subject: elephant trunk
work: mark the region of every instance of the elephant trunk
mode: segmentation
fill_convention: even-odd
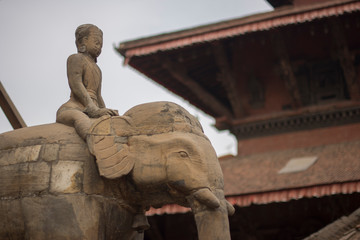
[[[216,190],[214,194],[213,192],[206,188],[198,190],[189,196],[188,195],[187,199],[193,211],[197,227],[199,240],[231,240],[229,226],[228,215],[232,215],[235,211],[232,205],[224,198],[224,194],[222,190]]]

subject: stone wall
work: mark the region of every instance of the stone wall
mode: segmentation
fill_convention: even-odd
[[[98,173],[94,158],[90,153],[85,142],[80,138],[72,128],[59,124],[51,124],[29,128],[25,128],[6,133],[0,135],[0,239],[120,239],[128,239],[136,233],[131,230],[132,218],[132,213],[126,209],[127,204],[121,200],[119,192],[115,182],[102,179]]]

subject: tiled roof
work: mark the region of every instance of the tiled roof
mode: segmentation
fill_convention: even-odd
[[[360,141],[354,141],[322,146],[294,149],[259,154],[255,154],[242,157],[236,157],[226,160],[220,162],[224,173],[225,191],[225,195],[239,195],[275,191],[308,187],[357,181],[360,181]],[[318,158],[316,162],[306,170],[298,172],[280,174],[278,173],[286,164],[291,158],[307,157],[314,156]]]
[[[318,4],[314,4],[296,7],[280,8],[270,12],[250,16],[203,26],[175,32],[121,43],[117,50],[125,57],[125,63],[130,58],[134,56],[139,56],[151,54],[160,51],[164,51],[191,45],[198,43],[212,41],[255,32],[267,30],[278,27],[301,23],[332,16],[336,16],[360,10],[360,2],[352,0],[337,0]]]

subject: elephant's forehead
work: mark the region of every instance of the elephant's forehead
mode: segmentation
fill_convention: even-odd
[[[122,116],[107,118],[102,118],[96,121],[90,131],[92,134],[105,135],[114,134],[121,137],[127,137],[143,135],[154,135],[175,132],[192,133],[207,139],[198,120],[184,109],[178,105],[170,102],[155,102],[153,103],[148,103],[136,106],[128,111]]]
[[[132,108],[123,115],[130,117],[132,125],[140,128],[144,127],[159,126],[176,126],[180,127],[181,125],[188,126],[189,129],[197,130],[202,132],[202,128],[198,120],[194,117],[182,107],[174,103],[168,102],[153,102],[139,105]]]

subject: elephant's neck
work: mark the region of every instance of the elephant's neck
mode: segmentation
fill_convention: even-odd
[[[135,186],[132,181],[131,176],[125,176],[118,180],[119,195],[120,194],[121,195],[121,199],[124,199],[124,207],[126,204],[125,208],[134,213],[139,213],[137,212],[141,211],[147,207],[143,205],[143,201],[144,197],[142,193]]]

